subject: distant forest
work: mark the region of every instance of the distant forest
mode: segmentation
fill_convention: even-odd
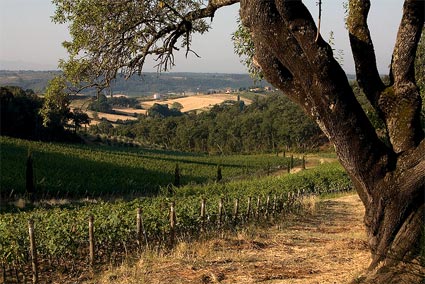
[[[112,83],[110,89],[105,91],[115,94],[124,94],[130,96],[148,96],[154,93],[184,93],[191,92],[195,93],[199,92],[206,93],[216,90],[248,88],[254,86],[261,87],[270,86],[266,81],[256,82],[247,74],[198,73],[144,73],[140,76],[133,76],[125,81],[124,77],[120,76]],[[49,80],[61,73],[58,71],[0,71],[0,86],[18,86],[25,90],[30,89],[37,93],[43,93]],[[93,89],[88,89],[81,92],[87,95],[95,95],[96,91]]]
[[[284,149],[295,149],[303,151],[309,149],[315,149],[326,144],[327,140],[317,125],[296,105],[286,97],[278,94],[270,94],[263,97],[256,96],[250,105],[245,105],[243,101],[227,101],[215,106],[209,111],[197,114],[193,113],[185,113],[159,105],[156,105],[150,109],[148,116],[139,116],[137,121],[124,121],[119,125],[114,126],[109,122],[104,120],[97,124],[90,126],[89,133],[96,135],[105,135],[109,137],[126,137],[156,148],[184,151],[227,154],[236,153],[259,153],[280,151]]]

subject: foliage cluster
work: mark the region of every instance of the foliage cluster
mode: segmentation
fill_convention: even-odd
[[[114,113],[112,105],[108,102],[108,100],[106,96],[102,94],[101,94],[96,98],[98,99],[94,99],[88,106],[88,109],[93,111],[107,113]]]
[[[148,116],[150,117],[157,118],[176,117],[181,116],[182,114],[178,108],[173,108],[175,107],[169,108],[170,107],[166,104],[161,104],[155,103],[148,111]]]
[[[30,90],[25,91],[21,88],[8,86],[9,87],[0,87],[0,134],[3,135],[13,136],[23,138],[37,139],[40,135],[42,130],[42,120],[38,112],[42,106],[42,100],[39,98]]]
[[[69,101],[68,94],[63,92],[64,82],[54,78],[44,97],[39,97],[31,90],[23,90],[21,87],[11,86],[0,87],[0,135],[34,140],[51,141],[79,141],[79,139],[68,130],[72,128],[76,131],[82,124],[89,124],[89,119],[87,114],[78,109],[71,112],[69,108]]]
[[[131,108],[129,107],[136,108],[140,107],[140,105],[136,98],[129,98],[122,96],[114,96],[108,99],[108,103],[114,107],[124,107]]]
[[[129,98],[122,96],[113,96],[109,98],[106,95],[102,94],[98,94],[97,98],[93,99],[89,104],[88,109],[93,111],[107,113],[114,113],[116,112],[112,109],[115,108],[122,108],[120,107],[129,108],[141,108],[139,103],[136,98]]]

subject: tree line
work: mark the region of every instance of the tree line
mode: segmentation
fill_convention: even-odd
[[[77,130],[81,125],[89,123],[89,118],[87,114],[78,109],[70,110],[69,105],[69,95],[61,91],[62,87],[57,81],[53,80],[51,86],[43,97],[36,95],[33,90],[29,89],[25,90],[16,86],[8,86],[0,87],[0,135],[8,136],[32,140],[53,141],[66,141],[75,142],[80,140],[76,134]]]
[[[214,106],[211,110],[197,114],[193,112],[183,114],[177,109],[162,105],[157,105],[150,109],[147,116],[140,116],[137,121],[127,121],[123,124],[115,127],[109,122],[103,121],[97,125],[91,126],[89,131],[94,134],[104,134],[112,136],[123,136],[140,141],[145,144],[154,145],[162,148],[186,151],[217,153],[252,153],[281,151],[288,148],[295,149],[302,149],[319,147],[327,141],[318,126],[300,110],[301,109],[284,96],[275,94],[264,97],[256,96],[251,104],[247,105],[242,101],[226,101],[221,104]]]

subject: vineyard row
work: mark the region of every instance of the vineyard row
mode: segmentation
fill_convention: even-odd
[[[178,241],[190,241],[196,239],[202,234],[215,234],[224,230],[233,230],[254,222],[280,216],[284,213],[298,209],[301,200],[306,196],[347,190],[352,187],[347,176],[339,165],[324,165],[317,169],[304,171],[295,175],[265,178],[246,181],[237,181],[224,184],[215,184],[206,186],[190,185],[179,188],[171,194],[148,198],[142,198],[127,202],[106,203],[101,201],[97,203],[80,205],[67,205],[50,208],[42,208],[16,213],[0,214],[0,261],[3,268],[3,279],[10,279],[31,279],[31,264],[33,260],[28,232],[28,219],[34,222],[34,238],[36,246],[38,272],[41,278],[51,271],[59,271],[68,277],[77,278],[85,271],[90,263],[96,265],[120,263],[126,256],[147,246],[151,249],[164,249],[174,245]],[[10,283],[16,282],[8,280],[3,282]],[[87,223],[90,218],[92,227]],[[93,236],[90,242],[89,235]]]

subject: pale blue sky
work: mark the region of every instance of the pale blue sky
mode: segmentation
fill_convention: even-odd
[[[54,12],[54,7],[49,0],[0,0],[0,69],[25,69],[48,70],[56,69],[59,58],[66,58],[66,53],[60,43],[69,38],[66,26],[55,25],[51,22],[50,17]],[[211,31],[203,35],[194,36],[192,48],[203,58],[196,58],[193,54],[186,59],[183,52],[176,57],[176,65],[171,71],[178,72],[209,72],[246,73],[245,68],[240,62],[238,56],[233,53],[233,45],[231,41],[231,34],[235,31],[239,5],[221,9],[217,12],[213,22]],[[403,0],[373,0],[369,20],[369,24],[377,55],[378,67],[381,73],[387,73],[396,36],[397,30],[401,17]],[[322,16],[322,36],[328,39],[330,31],[334,31],[335,43],[335,48],[344,50],[344,57],[343,68],[350,73],[354,73],[353,61],[350,52],[347,32],[344,27],[342,0],[324,0]],[[304,0],[314,17],[317,18],[318,10],[316,4],[317,0]],[[147,66],[146,71],[157,71],[154,68]]]

